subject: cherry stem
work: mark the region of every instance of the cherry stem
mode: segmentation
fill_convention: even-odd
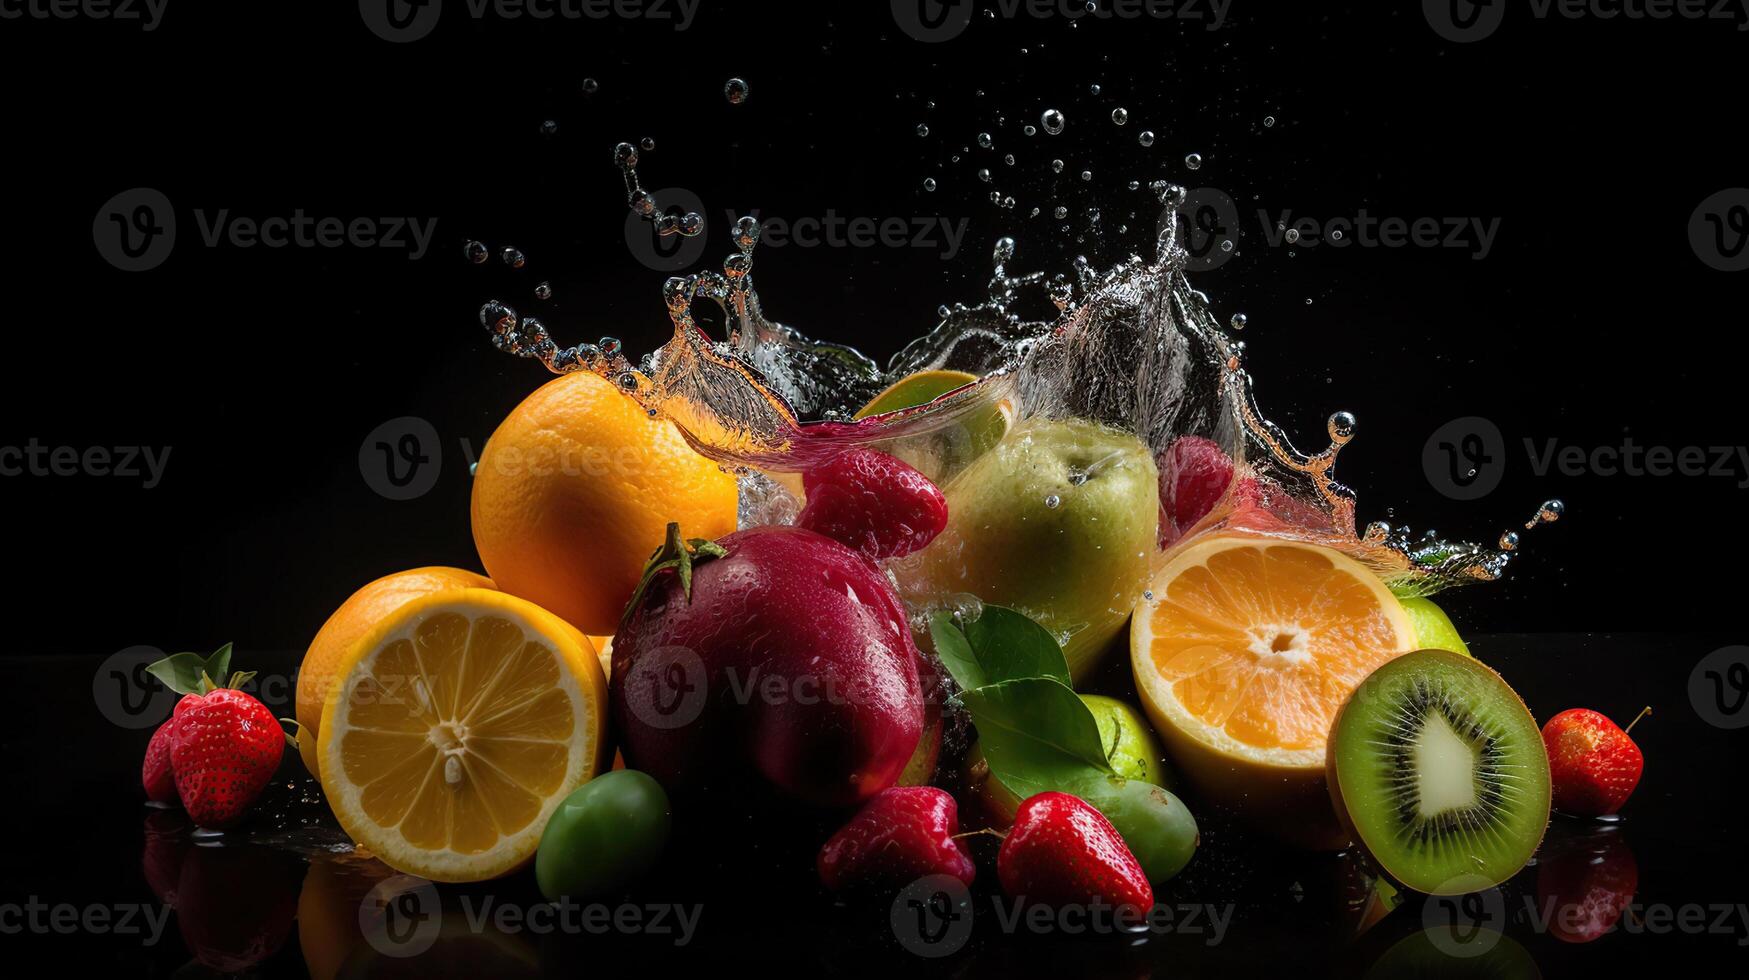
[[[1005,840],[1007,834],[992,828],[981,828],[981,829],[959,833],[960,834],[950,835],[953,840],[959,840],[971,837],[983,835],[991,836],[995,837],[999,840]]]
[[[1641,712],[1635,718],[1624,730],[1624,734],[1630,733],[1635,725],[1644,718],[1652,714],[1652,709],[1648,706],[1643,708]]]

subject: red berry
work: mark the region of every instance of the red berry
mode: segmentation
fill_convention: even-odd
[[[1212,511],[1226,493],[1233,477],[1234,465],[1232,458],[1214,441],[1198,436],[1181,436],[1159,457],[1160,543],[1162,548],[1173,543]]]
[[[1590,942],[1609,932],[1618,923],[1637,890],[1637,864],[1631,851],[1618,834],[1608,833],[1561,848],[1539,863],[1537,875],[1539,906],[1550,910],[1549,929],[1558,939],[1573,943]]]
[[[1550,763],[1554,807],[1563,812],[1580,816],[1601,816],[1617,812],[1637,786],[1643,771],[1643,754],[1626,732],[1605,716],[1589,709],[1570,709],[1550,718],[1542,732]]]
[[[142,768],[142,780],[148,799],[157,802],[172,802],[178,800],[171,763],[171,744],[177,718],[193,703],[198,703],[200,697],[190,694],[183,697],[174,708],[172,718],[167,720],[156,729],[149,742]]]
[[[904,556],[923,548],[946,527],[948,512],[945,498],[935,484],[915,469],[889,454],[867,449],[850,449],[807,471],[803,478],[807,502],[796,523],[836,540],[874,560]]]
[[[969,885],[975,877],[975,866],[962,843],[954,839],[958,827],[956,802],[951,795],[935,787],[890,787],[877,794],[822,847],[816,862],[821,882],[831,891],[894,891],[921,877],[937,874],[950,875]]]
[[[1117,907],[1145,911],[1153,907],[1154,895],[1146,874],[1122,838],[1103,814],[1074,795],[1046,791],[1020,803],[1013,826],[998,853],[998,875],[1004,890],[1012,897],[1053,907],[1091,905],[1095,900]]]
[[[274,775],[285,747],[285,733],[270,711],[252,696],[234,689],[220,688],[201,697],[173,719],[175,725],[170,754],[176,789],[190,818],[202,827],[221,828],[236,823]]]

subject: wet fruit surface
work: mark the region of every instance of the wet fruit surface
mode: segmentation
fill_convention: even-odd
[[[634,770],[619,770],[600,775],[570,794],[555,811],[542,835],[535,863],[536,877],[542,893],[552,900],[564,897],[582,900],[609,894],[633,882],[653,868],[661,856],[669,834],[671,813],[667,796],[655,779]]]

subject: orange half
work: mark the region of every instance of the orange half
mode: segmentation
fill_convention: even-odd
[[[1335,820],[1321,794],[1326,744],[1331,724],[1351,692],[1378,666],[1416,648],[1414,623],[1382,581],[1362,564],[1332,549],[1297,542],[1219,534],[1193,543],[1171,556],[1136,609],[1131,626],[1132,665],[1139,694],[1174,759],[1201,792],[1281,830],[1281,836],[1316,846],[1337,846]],[[1316,812],[1281,813],[1304,807]]]

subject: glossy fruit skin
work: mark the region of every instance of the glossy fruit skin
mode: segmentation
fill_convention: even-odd
[[[177,726],[171,748],[171,760],[177,792],[190,818],[204,828],[221,829],[235,824],[274,775],[285,749],[285,735],[278,720],[257,699],[239,690],[220,688],[200,697],[173,719]]]
[[[1187,435],[1177,438],[1157,459],[1160,501],[1159,544],[1163,548],[1175,542],[1212,511],[1226,493],[1233,480],[1234,461],[1217,443],[1204,437]]]
[[[357,590],[329,616],[308,647],[298,670],[295,717],[298,723],[297,745],[306,769],[311,775],[320,777],[317,749],[323,705],[337,666],[351,646],[368,634],[377,624],[409,601],[442,591],[463,588],[496,588],[489,579],[468,570],[441,566],[430,566],[406,570],[377,578]]]
[[[948,516],[947,502],[937,486],[917,470],[887,453],[861,448],[846,450],[804,473],[805,506],[797,518],[797,525],[823,534],[877,561],[908,555],[926,546],[946,527]]]
[[[565,897],[578,900],[610,895],[649,872],[660,859],[670,834],[672,816],[668,798],[659,783],[644,773],[629,769],[607,772],[573,791],[555,810],[542,835],[535,861],[536,882],[549,901]]]
[[[1641,778],[1644,762],[1641,751],[1628,734],[1607,717],[1591,709],[1568,709],[1549,719],[1542,732],[1550,763],[1554,808],[1571,815],[1595,817],[1616,813],[1632,793]]]
[[[1402,598],[1401,604],[1415,626],[1418,646],[1422,648],[1444,649],[1466,656],[1473,656],[1452,622],[1443,610],[1430,600],[1423,597]]]
[[[1607,833],[1573,841],[1538,863],[1537,878],[1538,906],[1550,910],[1549,930],[1557,938],[1568,943],[1590,943],[1615,927],[1632,901],[1638,885],[1637,864],[1631,850],[1618,833]]]
[[[585,370],[557,377],[532,393],[505,418],[483,448],[475,470],[470,507],[473,536],[481,561],[497,588],[543,607],[591,636],[612,633],[639,582],[648,556],[664,541],[667,523],[679,522],[689,538],[715,539],[736,529],[738,491],[735,478],[692,449],[671,421],[650,418],[639,403],[608,380]]]
[[[977,871],[968,851],[954,836],[958,831],[957,804],[951,795],[935,787],[892,787],[880,792],[822,846],[815,864],[822,884],[833,892],[891,893],[922,877],[941,873],[970,885]]]
[[[182,697],[173,710],[173,715],[158,727],[149,741],[142,767],[142,782],[148,799],[154,802],[170,803],[178,801],[171,761],[171,748],[177,717],[185,711],[188,706],[200,700],[196,695],[189,694]]]
[[[1047,791],[1022,801],[1013,826],[998,852],[998,876],[1005,892],[1012,897],[1052,907],[1087,906],[1096,899],[1110,905],[1145,910],[1152,908],[1154,897],[1148,878],[1118,832],[1100,812],[1073,795]]]
[[[926,719],[917,651],[903,607],[886,579],[869,559],[816,532],[799,527],[755,527],[718,539],[727,554],[694,565],[690,601],[673,571],[661,572],[614,641],[611,686],[612,715],[627,765],[650,773],[676,799],[698,795],[735,796],[747,802],[771,797],[827,807],[858,805],[896,781],[916,748]]]
[[[1200,845],[1199,827],[1189,808],[1174,794],[1156,785],[1135,779],[1114,779],[1087,793],[1088,801],[1116,828],[1149,881],[1158,884],[1173,878],[1189,864]]]

